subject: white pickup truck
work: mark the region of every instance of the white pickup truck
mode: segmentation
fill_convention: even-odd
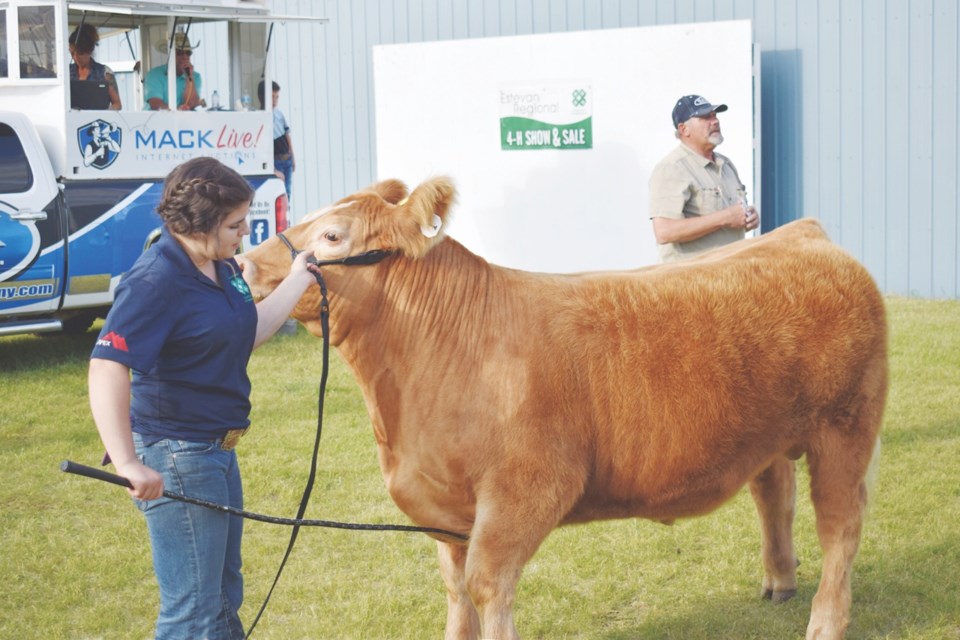
[[[287,227],[287,204],[283,181],[274,173],[272,112],[269,89],[263,108],[251,101],[262,81],[271,86],[267,61],[274,22],[299,18],[272,15],[265,0],[197,0],[173,4],[154,0],[104,0],[93,4],[63,0],[6,0],[0,3],[0,335],[30,332],[84,331],[110,308],[119,278],[159,235],[161,225],[155,212],[165,176],[177,165],[196,156],[214,156],[243,174],[257,191],[250,212],[250,245],[256,245]],[[129,53],[125,72],[114,72],[116,87],[123,100],[119,110],[88,102],[106,87],[72,78],[69,36],[83,24],[95,25],[102,44],[121,41]],[[196,43],[207,40],[206,67],[194,58],[200,105],[191,110],[151,110],[144,94],[145,75],[153,67],[166,66],[168,96],[177,91],[177,69],[170,51],[175,36]]]

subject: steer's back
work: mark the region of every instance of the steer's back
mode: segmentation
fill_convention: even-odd
[[[551,322],[553,342],[571,350],[570,365],[579,380],[576,391],[585,402],[568,415],[569,423],[592,432],[592,468],[584,496],[567,521],[635,515],[664,519],[700,514],[716,507],[779,454],[797,457],[817,445],[823,429],[863,428],[852,418],[869,396],[881,409],[886,385],[885,322],[882,298],[866,269],[828,240],[817,222],[804,219],[763,237],[738,243],[688,263],[651,268],[627,274],[586,276]],[[864,446],[873,446],[877,431],[863,434]]]

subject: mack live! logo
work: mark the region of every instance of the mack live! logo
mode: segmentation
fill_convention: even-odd
[[[105,170],[118,159],[125,141],[129,153],[134,153],[134,157],[127,157],[127,161],[168,161],[173,158],[188,159],[199,154],[230,153],[241,164],[255,154],[265,138],[266,132],[264,125],[249,127],[237,127],[226,125],[216,129],[212,128],[188,129],[168,128],[152,129],[145,126],[127,126],[127,135],[118,124],[98,119],[77,127],[77,142],[84,167]]]
[[[84,166],[102,170],[110,166],[121,153],[122,131],[116,124],[99,119],[77,128],[78,143],[83,159]]]
[[[137,149],[172,150],[187,150],[200,149],[223,150],[249,150],[257,148],[264,134],[264,126],[260,126],[255,130],[239,129],[225,125],[218,132],[212,129],[151,130],[146,132],[136,131],[134,135],[134,144]]]

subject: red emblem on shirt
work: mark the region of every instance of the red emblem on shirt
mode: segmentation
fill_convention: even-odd
[[[111,347],[121,351],[127,352],[128,348],[124,337],[112,331],[111,331],[98,341],[99,346]]]

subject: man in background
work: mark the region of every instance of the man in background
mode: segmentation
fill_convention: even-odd
[[[290,201],[292,194],[292,174],[295,169],[295,162],[289,123],[278,106],[280,95],[280,85],[276,82],[272,82],[272,97],[274,162],[276,174],[284,180],[286,193]],[[265,108],[265,89],[264,80],[258,84],[258,96],[261,108]]]
[[[649,180],[649,211],[662,262],[687,259],[712,249],[745,238],[745,233],[759,227],[759,215],[755,208],[747,204],[745,188],[729,158],[714,151],[723,141],[717,114],[727,110],[727,104],[714,105],[700,95],[685,95],[678,100],[672,112],[672,120],[680,145],[656,165]]]
[[[194,71],[191,63],[192,47],[187,35],[181,32],[177,32],[174,37],[176,61],[176,109],[181,110],[191,110],[201,104],[200,96],[202,84],[201,73]],[[147,73],[144,83],[144,91],[145,99],[151,110],[169,110],[168,87],[168,67],[164,64],[153,68]]]

